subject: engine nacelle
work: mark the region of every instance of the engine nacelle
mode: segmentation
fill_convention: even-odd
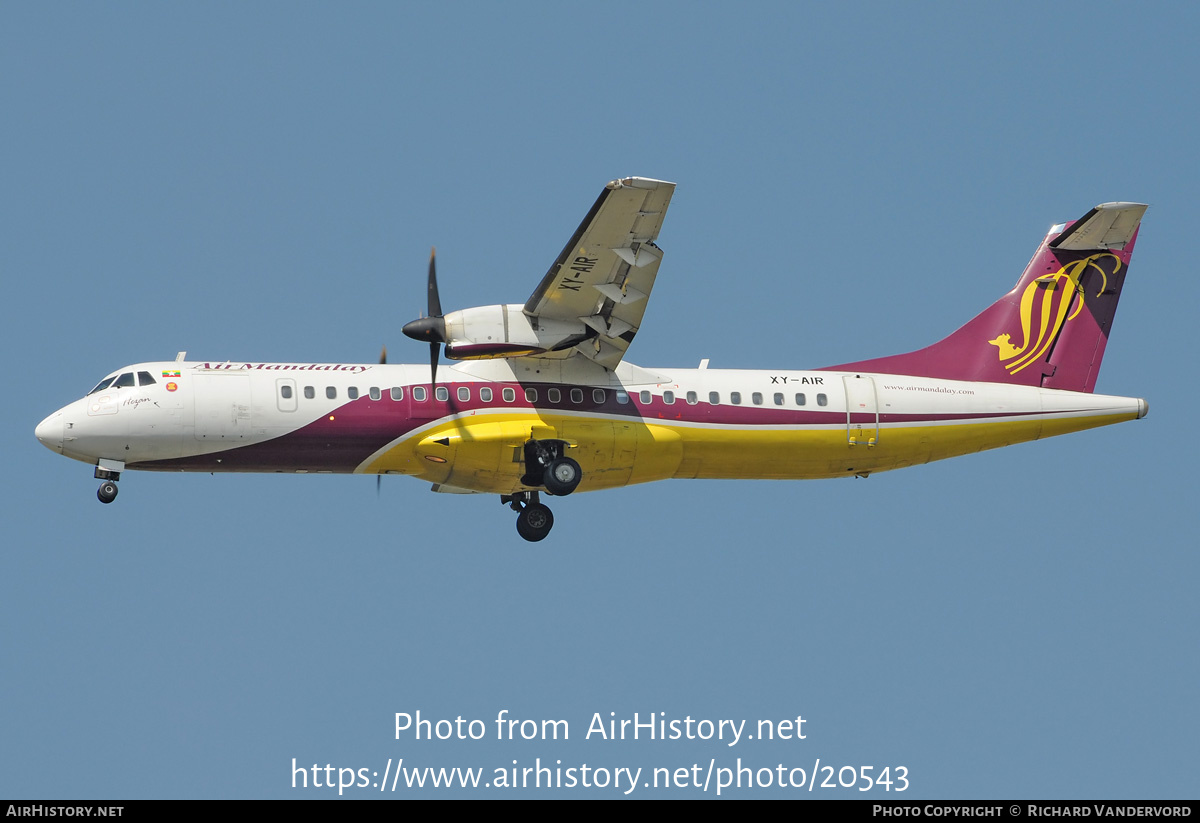
[[[445,314],[445,352],[447,357],[458,360],[483,359],[514,357],[558,351],[573,347],[594,333],[582,322],[531,320],[524,312],[521,303],[470,308]]]

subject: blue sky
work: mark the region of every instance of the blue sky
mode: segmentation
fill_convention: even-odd
[[[292,763],[384,771],[385,763],[492,769],[560,761],[563,768],[798,766],[906,767],[907,792],[816,790],[810,797],[1195,797],[1198,727],[1195,514],[1189,411],[1198,401],[1190,360],[1197,281],[1185,270],[1196,220],[1195,7],[1115,4],[601,4],[5,4],[0,9],[2,332],[13,381],[6,413],[0,584],[0,797],[326,797],[337,791],[292,789]],[[123,364],[171,357],[370,363],[386,342],[393,361],[422,363],[427,351],[399,333],[424,307],[424,262],[436,243],[444,308],[524,301],[607,180],[633,174],[679,183],[659,241],[666,256],[630,361],[649,367],[805,368],[906,351],[944,336],[1011,287],[1047,227],[1112,199],[1150,203],[1097,390],[1149,399],[1148,419],[851,482],[667,482],[559,500],[551,539],[526,545],[495,498],[434,495],[415,480],[367,478],[126,474],[114,505],[99,505],[89,467],[52,455],[32,438],[35,424]],[[806,720],[804,741],[584,740],[593,715]],[[484,720],[491,735],[480,741],[394,739],[395,713]],[[568,720],[570,741],[496,741],[494,719],[502,709],[515,718]],[[573,787],[558,797],[620,796],[619,789]],[[703,796],[703,792],[638,787],[633,796]],[[798,790],[753,788],[732,797],[795,796]],[[354,788],[348,797],[407,796]]]

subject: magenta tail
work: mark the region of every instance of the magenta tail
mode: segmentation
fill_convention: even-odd
[[[1014,289],[951,335],[919,351],[830,367],[836,370],[900,374],[958,380],[1011,383],[1092,393],[1146,205],[1122,202],[1101,204],[1076,222],[1052,226]]]

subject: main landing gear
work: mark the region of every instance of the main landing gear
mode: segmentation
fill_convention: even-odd
[[[529,440],[524,447],[524,460],[527,471],[520,481],[527,486],[544,486],[548,493],[557,496],[565,496],[574,491],[582,479],[582,472],[578,463],[564,454],[569,444],[559,440]]]
[[[530,491],[501,496],[502,502],[508,503],[513,510],[518,512],[516,527],[521,537],[530,542],[540,541],[548,535],[553,525],[553,515],[549,507],[539,502],[539,491]]]
[[[524,447],[526,472],[520,481],[526,486],[542,486],[550,495],[565,496],[575,491],[582,479],[582,471],[577,461],[562,454],[569,444],[558,440],[529,440]],[[535,490],[501,496],[501,502],[509,505],[513,510],[518,512],[517,531],[523,539],[532,542],[540,541],[548,535],[553,525],[553,516],[551,510],[540,502],[540,492]]]
[[[94,473],[94,478],[103,480],[97,492],[98,499],[103,503],[107,504],[112,502],[116,499],[118,492],[118,488],[116,484],[120,476],[120,471],[105,468],[97,466]]]

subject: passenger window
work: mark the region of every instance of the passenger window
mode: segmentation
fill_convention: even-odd
[[[135,387],[134,377],[133,373],[124,373],[119,376],[113,385],[113,388]]]
[[[515,393],[514,389],[510,388],[504,388],[502,391],[502,397],[504,401],[510,403],[515,401]]]
[[[647,390],[644,390],[639,393],[640,403],[644,405],[649,405],[652,399],[651,392]]]
[[[444,402],[448,400],[449,394],[447,386],[439,386],[435,388],[435,400]]]
[[[754,392],[752,395],[752,401],[754,405],[762,405],[763,401],[763,397],[762,393],[758,392]]]
[[[315,391],[314,387],[310,386],[304,386],[304,395],[306,399],[315,399]]]
[[[795,404],[798,406],[802,406],[806,405],[806,397],[804,393],[797,393],[795,396]]]
[[[622,390],[618,390],[615,394],[618,404],[629,404],[629,397],[628,393]]]
[[[349,387],[347,390],[347,395],[350,400],[354,400],[358,399],[359,395],[359,391],[357,387]]]
[[[817,396],[817,404],[820,406],[826,406],[828,402],[826,394],[820,393]]]
[[[336,399],[337,395],[337,391],[335,387],[326,387],[326,395],[328,399]]]
[[[583,402],[583,393],[581,389],[576,388],[571,390],[570,395],[572,402],[578,404]]]
[[[524,392],[525,398],[527,402],[532,403],[536,403],[538,398],[538,394],[536,389],[530,388],[526,388]]]
[[[709,403],[712,405],[716,405],[720,404],[720,396],[719,392],[709,392]]]
[[[605,401],[605,394],[604,390],[600,389],[593,389],[593,401],[598,404],[603,404]]]
[[[731,392],[731,403],[735,405],[741,405],[741,396],[740,392]]]
[[[555,388],[552,388],[547,391],[548,401],[552,403],[559,403],[561,400],[561,394],[559,389]]]
[[[457,397],[460,402],[466,402],[470,400],[470,391],[468,387],[459,387],[457,391]]]
[[[372,401],[377,401],[381,400],[381,392],[379,387],[370,387],[369,392],[369,396]]]
[[[486,402],[492,402],[493,397],[491,387],[484,387],[480,389],[480,397],[481,401]]]
[[[402,387],[392,387],[390,390],[390,396],[393,401],[399,401],[403,399],[404,393]],[[420,388],[421,396],[417,399],[424,400],[425,398],[425,393],[423,388]]]
[[[157,383],[152,376],[146,371],[139,371],[138,376],[139,386],[155,385]]]
[[[280,388],[281,397],[284,399],[291,399],[293,395],[293,388],[289,385],[282,385]]]
[[[694,391],[689,391],[686,395],[686,402],[690,405],[696,405],[698,402],[698,394]]]
[[[673,404],[675,401],[675,397],[674,392],[668,390],[663,392],[663,402],[666,404]]]
[[[784,395],[781,393],[775,393],[773,397],[774,403],[775,405],[780,406],[784,405]]]
[[[417,386],[412,389],[413,398],[415,401],[422,402],[426,401],[427,397],[427,390],[422,386]]]

